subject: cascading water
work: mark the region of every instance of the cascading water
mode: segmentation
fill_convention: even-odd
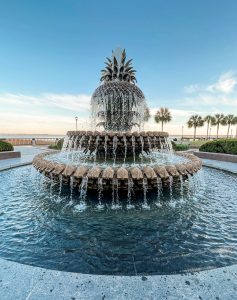
[[[134,165],[136,161],[136,155],[135,150],[136,152],[135,146],[136,148],[135,138],[136,137],[132,136],[132,143],[133,155]]]
[[[117,137],[116,134],[113,138],[113,150],[114,164],[114,166],[116,162],[116,158],[117,146]]]
[[[103,186],[103,182],[101,177],[99,177],[98,180],[98,197],[99,203],[97,207],[99,208],[97,209],[101,209],[103,208],[102,201]]]
[[[105,150],[105,161],[106,163],[107,155],[107,146],[108,136],[105,136],[104,148]]]
[[[127,142],[126,135],[123,135],[124,149],[124,163],[125,165],[127,154]]]
[[[115,51],[106,64],[106,68],[102,71],[101,84],[94,92],[91,99],[91,109],[94,128],[102,128],[106,131],[69,131],[64,140],[61,154],[52,154],[34,159],[34,166],[53,181],[60,181],[60,194],[64,184],[70,186],[71,199],[73,197],[74,187],[79,186],[81,200],[85,201],[88,189],[97,192],[100,207],[102,207],[102,194],[112,193],[112,207],[120,207],[119,197],[124,191],[127,195],[128,207],[133,207],[131,193],[142,192],[144,197],[143,207],[148,209],[147,197],[148,191],[157,190],[158,199],[163,189],[170,189],[170,197],[172,201],[173,185],[181,185],[181,192],[183,188],[183,183],[189,178],[190,189],[196,190],[196,182],[192,182],[191,175],[197,172],[201,167],[201,161],[190,154],[184,155],[172,155],[172,146],[167,133],[161,132],[141,132],[144,122],[145,113],[147,109],[146,101],[143,93],[136,84],[135,72],[130,61],[126,62],[126,51]],[[133,132],[132,128],[138,130]]]
[[[134,208],[134,205],[131,204],[131,200],[133,189],[133,182],[132,178],[128,178],[128,191],[127,195],[128,201],[127,209],[131,209]]]

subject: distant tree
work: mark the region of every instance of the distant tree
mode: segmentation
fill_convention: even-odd
[[[213,117],[211,115],[207,115],[204,119],[204,122],[208,123],[207,124],[207,140],[209,137],[209,129],[212,122]]]
[[[233,125],[237,124],[237,117],[236,117],[232,114],[230,114],[226,116],[225,117],[223,121],[223,125],[227,125],[227,137],[228,139],[229,135],[230,126]]]
[[[212,125],[217,126],[217,140],[218,138],[219,130],[219,126],[222,125],[226,125],[225,122],[225,118],[224,114],[216,114],[213,118],[211,122]]]
[[[162,131],[163,133],[163,127],[164,123],[167,123],[171,121],[172,119],[171,113],[170,112],[168,108],[163,108],[161,107],[156,113],[154,117],[155,122],[157,123],[161,123]]]
[[[151,117],[149,108],[147,107],[145,108],[144,117],[144,122],[148,122],[150,118]]]
[[[204,121],[200,115],[192,115],[189,119],[187,123],[188,128],[192,128],[193,126],[194,130],[194,141],[196,138],[196,131],[197,127],[202,127],[204,125]]]
[[[237,116],[235,118],[235,124],[237,124]],[[236,139],[237,137],[237,125],[236,126]]]

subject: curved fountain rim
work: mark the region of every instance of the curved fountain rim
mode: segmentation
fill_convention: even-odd
[[[149,189],[157,188],[157,181],[162,182],[166,184],[174,179],[182,177],[186,178],[190,175],[192,175],[200,170],[202,166],[202,160],[194,155],[189,153],[177,153],[177,155],[187,158],[190,161],[173,165],[160,165],[158,164],[152,167],[148,165],[140,168],[135,166],[127,167],[116,167],[114,168],[110,166],[104,169],[103,169],[98,166],[76,166],[72,164],[67,164],[46,160],[45,157],[52,154],[52,152],[49,152],[36,155],[33,161],[33,165],[38,171],[43,173],[46,176],[55,180],[65,179],[69,183],[72,176],[74,179],[76,184],[80,185],[83,178],[87,178],[92,181],[92,182],[88,189],[98,189],[98,180],[99,178],[108,183],[106,189],[111,189],[111,182],[115,177],[120,183],[124,184],[121,189],[127,189],[128,187],[126,184],[130,178],[138,184],[137,189],[141,187],[144,179],[147,180]]]
[[[12,165],[1,168],[0,167],[0,172],[8,171],[9,170],[23,167],[28,166],[33,164],[33,162],[24,162],[26,163],[15,164],[17,165]],[[220,167],[216,167],[212,165],[207,165],[204,163],[203,162],[202,167],[209,169],[213,169],[219,171],[223,171],[221,172],[232,174],[237,176],[237,171],[230,170],[224,169]],[[59,153],[62,151],[58,150],[52,151],[51,150],[51,154],[54,154]]]

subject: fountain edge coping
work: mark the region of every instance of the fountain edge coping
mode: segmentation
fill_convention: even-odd
[[[198,272],[194,272],[184,274],[156,275],[117,276],[109,275],[94,275],[51,270],[22,264],[2,259],[0,259],[0,300],[19,299],[35,300],[42,299],[76,299],[74,300],[93,299],[157,299],[159,294],[159,299],[226,299],[235,299],[237,287],[237,265],[235,265]]]

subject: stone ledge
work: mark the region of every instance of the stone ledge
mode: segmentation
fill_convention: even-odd
[[[203,152],[196,152],[195,150],[194,155],[196,156],[203,159],[208,159],[222,161],[228,162],[237,163],[237,155],[227,154],[221,153]]]
[[[2,151],[4,152],[0,152],[0,160],[15,158],[20,158],[21,156],[21,152],[17,151]]]
[[[236,299],[237,280],[237,265],[230,266],[198,272],[192,269],[192,273],[169,275],[148,275],[126,276],[96,275],[74,273],[45,269],[0,259],[0,299],[5,300],[16,299],[23,300],[27,299],[32,300],[40,300],[38,299],[51,300],[55,299],[60,300],[76,299],[74,300],[103,299],[158,299],[162,300],[169,299],[187,299],[191,300],[204,299]]]
[[[163,166],[161,165],[142,167],[135,171],[133,166],[129,167],[112,168],[111,166],[104,169],[97,166],[85,168],[83,166],[67,165],[55,162],[45,159],[45,157],[52,153],[46,153],[35,156],[32,164],[38,171],[43,173],[47,177],[56,181],[62,181],[63,184],[78,186],[80,186],[84,180],[88,180],[88,189],[97,190],[99,180],[100,180],[104,190],[111,190],[116,182],[116,184],[120,190],[129,190],[129,181],[133,180],[133,190],[143,190],[144,183],[148,189],[157,189],[161,183],[165,186],[174,181],[180,182],[180,176],[182,176],[184,180],[188,179],[189,175],[192,175],[201,169],[202,163],[201,159],[189,153],[177,153],[177,155],[182,156],[188,159],[188,161],[180,164]]]

